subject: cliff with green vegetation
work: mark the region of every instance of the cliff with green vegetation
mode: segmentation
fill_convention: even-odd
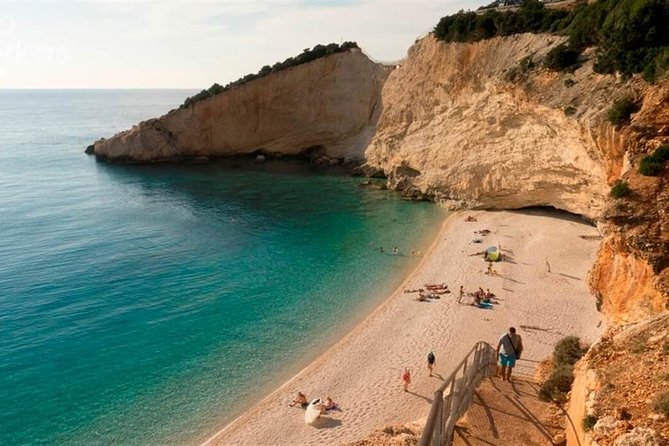
[[[669,91],[665,60],[669,32],[666,0],[615,0],[571,3],[567,9],[549,9],[532,0],[511,11],[488,10],[480,14],[464,12],[440,19],[433,32],[413,45],[403,63],[391,69],[370,61],[354,44],[320,46],[221,88],[215,86],[165,116],[140,123],[132,129],[94,143],[88,151],[106,160],[143,162],[262,153],[271,156],[308,154],[328,163],[353,161],[364,164],[363,172],[387,175],[389,186],[413,198],[433,200],[451,208],[519,208],[538,205],[563,209],[597,221],[606,238],[590,279],[602,309],[614,320],[636,320],[665,309],[669,292],[666,177],[665,151],[657,148],[669,142]]]
[[[669,0],[606,0],[570,3],[566,9],[548,9],[534,0],[527,0],[521,7],[505,11],[463,12],[440,19],[433,33],[416,42],[400,65],[390,68],[371,62],[354,44],[320,46],[222,87],[217,84],[188,99],[179,109],[93,144],[87,151],[109,161],[147,162],[261,153],[271,156],[308,154],[329,163],[348,161],[360,163],[362,172],[387,176],[389,186],[412,198],[433,200],[449,208],[501,209],[546,206],[567,210],[596,222],[604,238],[589,279],[599,307],[614,327],[644,321],[669,309]],[[600,393],[598,404],[608,408],[606,393]],[[576,405],[586,400],[578,384]],[[632,402],[649,396],[640,393],[628,397]],[[667,355],[666,347],[658,348],[656,355]],[[577,384],[585,382],[582,374],[576,373]],[[585,358],[606,358],[599,352]]]
[[[373,133],[380,111],[380,91],[389,70],[371,61],[353,44],[318,46],[298,56],[276,64],[269,70],[266,66],[256,75],[249,75],[224,87],[214,86],[186,100],[181,107],[161,117],[142,122],[133,128],[108,138],[96,141],[87,151],[100,158],[112,161],[142,162],[173,161],[261,153],[277,156],[308,153],[332,163],[338,160],[359,160]]]

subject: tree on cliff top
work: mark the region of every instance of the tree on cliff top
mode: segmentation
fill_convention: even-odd
[[[281,62],[277,62],[272,66],[266,65],[261,68],[257,74],[250,73],[235,81],[222,86],[217,83],[213,84],[209,89],[205,89],[193,96],[187,98],[180,108],[185,108],[199,101],[221,93],[230,89],[248,82],[291,67],[307,63],[323,57],[342,52],[345,52],[355,48],[359,48],[356,42],[346,41],[341,44],[331,43],[327,45],[322,45],[318,44],[311,49],[307,48],[300,54],[294,57],[290,57]]]
[[[472,42],[497,36],[504,36],[522,33],[556,33],[569,36],[568,48],[577,53],[590,46],[598,46],[594,70],[601,73],[620,73],[626,76],[641,72],[647,81],[652,82],[669,70],[669,0],[601,0],[591,3],[579,2],[572,10],[548,9],[537,0],[525,0],[518,10],[510,11],[487,10],[481,14],[462,11],[450,16],[442,17],[432,32],[437,39],[449,42]]]

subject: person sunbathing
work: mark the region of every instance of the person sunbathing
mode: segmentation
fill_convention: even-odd
[[[427,301],[427,296],[421,292],[419,294],[414,300],[422,302],[425,301]]]
[[[298,391],[297,397],[294,399],[290,405],[290,407],[294,407],[299,405],[303,407],[307,407],[309,403],[305,394],[301,392]]]
[[[425,284],[425,288],[429,290],[443,290],[448,289],[448,287],[445,283],[442,283],[438,284]]]
[[[339,408],[338,404],[334,402],[330,396],[326,396],[326,401],[323,407],[325,411],[327,411],[338,410]]]

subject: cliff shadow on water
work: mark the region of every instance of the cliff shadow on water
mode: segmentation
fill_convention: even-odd
[[[65,215],[79,230],[55,234],[51,260],[59,269],[35,295],[21,294],[23,283],[15,290],[21,302],[33,302],[39,295],[51,301],[39,314],[44,327],[63,318],[64,308],[78,308],[67,313],[66,329],[41,344],[32,327],[30,339],[35,345],[26,361],[38,358],[43,375],[32,386],[29,398],[21,385],[7,393],[8,405],[24,411],[50,390],[57,387],[61,396],[42,404],[46,422],[17,429],[5,443],[23,443],[38,439],[50,443],[87,444],[106,440],[132,444],[186,443],[216,427],[302,368],[398,286],[405,273],[420,258],[388,253],[394,245],[404,252],[424,248],[423,236],[439,224],[444,214],[434,205],[401,201],[394,192],[361,188],[359,178],[303,162],[273,161],[255,165],[253,160],[224,160],[201,165],[160,164],[143,166],[90,163],[94,180],[76,212]],[[68,430],[56,428],[63,416],[70,420]],[[76,362],[76,369],[57,366]],[[378,246],[388,247],[386,254],[379,252]]]

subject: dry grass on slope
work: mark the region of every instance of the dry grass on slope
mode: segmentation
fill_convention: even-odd
[[[625,329],[616,335],[610,333],[603,337],[601,342],[593,347],[589,354],[589,366],[595,369],[600,384],[595,401],[595,412],[598,419],[611,416],[617,420],[615,432],[599,432],[595,426],[593,437],[602,446],[612,444],[616,437],[637,427],[654,429],[660,436],[665,444],[669,444],[669,314],[664,314],[641,324]]]

